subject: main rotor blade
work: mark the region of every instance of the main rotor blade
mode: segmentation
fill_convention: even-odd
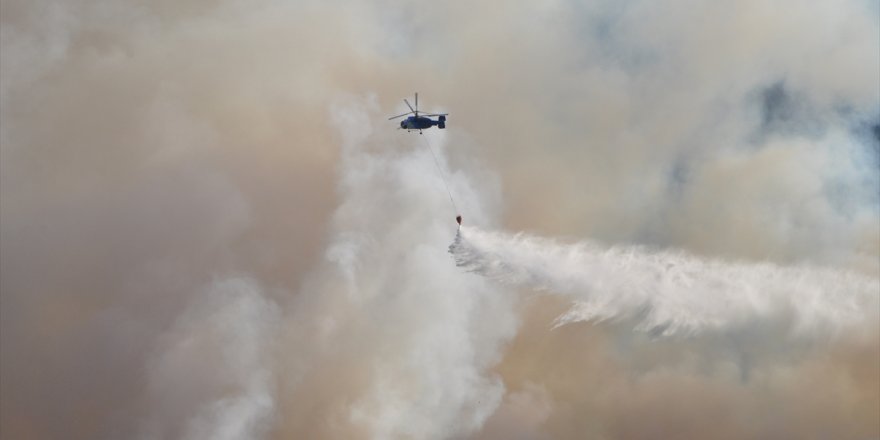
[[[416,112],[415,108],[414,110],[413,108],[410,104],[405,98],[404,100],[405,102],[412,112]]]
[[[409,112],[399,115],[388,118],[390,120],[398,118],[414,113],[415,112]]]
[[[415,106],[417,112],[418,110],[418,94],[419,93],[415,92]]]
[[[422,113],[421,115],[424,116],[447,116],[448,114],[449,113],[439,114],[426,114]]]

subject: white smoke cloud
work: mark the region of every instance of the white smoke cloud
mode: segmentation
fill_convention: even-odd
[[[332,109],[336,124],[344,128],[340,175],[341,202],[333,217],[332,230],[323,263],[291,306],[290,333],[314,335],[306,340],[296,339],[289,349],[297,379],[289,391],[293,396],[306,392],[311,383],[333,380],[323,368],[334,371],[339,382],[350,376],[366,377],[361,389],[342,401],[330,404],[322,413],[336,415],[337,424],[351,427],[369,438],[446,438],[466,436],[478,429],[499,404],[505,387],[489,370],[499,360],[502,343],[514,335],[516,322],[509,297],[483,280],[458,271],[444,250],[457,229],[442,177],[448,175],[452,192],[460,206],[479,207],[486,194],[475,189],[465,175],[449,172],[445,161],[443,137],[425,133],[428,144],[416,133],[391,138],[386,134],[372,132],[372,122],[381,117],[371,98],[346,98]],[[438,149],[438,163],[434,161],[427,146]]]
[[[150,370],[149,387],[155,407],[150,409],[154,416],[146,423],[143,439],[163,438],[240,440],[265,438],[275,413],[272,354],[279,324],[280,310],[276,304],[262,295],[261,289],[254,280],[246,278],[231,278],[217,281],[201,292],[164,337],[160,339],[162,344]]]

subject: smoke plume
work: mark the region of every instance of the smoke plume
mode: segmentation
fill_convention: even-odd
[[[634,1],[442,2],[230,0],[0,0],[0,439],[238,438],[257,439],[431,439],[880,438],[880,347],[877,304],[880,256],[880,9],[876,1]],[[446,130],[402,132],[387,117],[407,111],[402,99],[418,91],[420,110],[449,113]],[[457,240],[457,214],[465,218]]]

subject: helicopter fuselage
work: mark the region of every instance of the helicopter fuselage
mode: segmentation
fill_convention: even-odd
[[[445,128],[445,116],[441,115],[438,120],[434,120],[428,117],[420,116],[410,116],[400,122],[400,128],[408,130],[421,130],[436,126],[441,129]]]

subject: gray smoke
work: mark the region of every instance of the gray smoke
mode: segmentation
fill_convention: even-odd
[[[254,280],[243,278],[233,278],[214,282],[199,294],[166,334],[162,335],[162,351],[156,353],[149,370],[148,392],[156,405],[152,408],[142,435],[144,439],[178,438],[187,439],[224,439],[265,438],[276,414],[272,356],[278,331],[280,315],[277,305],[265,298]],[[189,371],[193,376],[181,374]]]
[[[441,2],[229,0],[0,0],[0,438],[482,438],[765,438],[875,438],[880,436],[880,358],[875,313],[868,293],[880,275],[880,9],[876,1],[637,1]],[[498,232],[508,263],[526,271],[503,284],[457,267],[446,250],[455,235],[455,214],[464,215],[465,231],[529,231],[517,242]],[[424,110],[451,112],[447,130],[426,132],[461,212],[452,211],[441,175],[417,134],[400,133],[388,119],[415,90]],[[573,265],[563,280],[555,269],[533,267],[536,257],[562,263],[576,246],[558,246],[533,236],[596,240],[581,251],[606,272],[583,276],[592,266]],[[555,251],[544,255],[515,250],[526,242]],[[639,327],[674,334],[660,339],[632,329]],[[559,316],[592,319],[553,327]],[[749,304],[733,292],[752,286]],[[710,293],[698,297],[683,279]],[[730,300],[731,311],[711,299]]]

